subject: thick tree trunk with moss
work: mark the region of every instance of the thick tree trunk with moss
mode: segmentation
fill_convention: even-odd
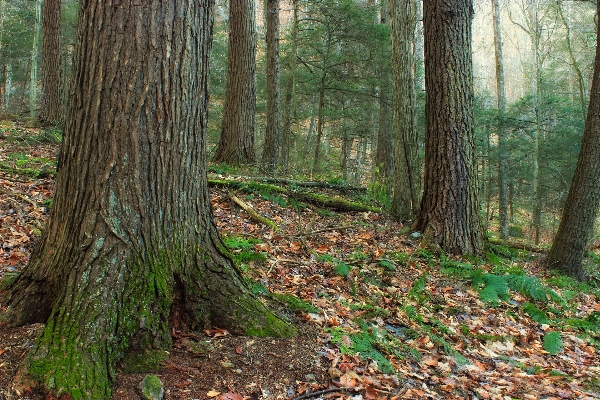
[[[567,197],[561,222],[547,260],[548,268],[558,268],[570,276],[580,279],[584,278],[582,263],[584,252],[592,233],[600,205],[600,164],[598,160],[600,156],[600,46],[597,45],[594,72],[583,140],[573,181]],[[600,43],[600,29],[597,34],[597,43]],[[597,9],[600,16],[600,1]]]
[[[425,54],[426,76],[426,130],[425,187],[419,215],[413,226],[424,234],[426,238],[446,251],[455,254],[482,254],[484,250],[484,237],[478,209],[473,121],[473,80],[471,48],[471,23],[473,12],[472,0],[432,0],[424,3]]]
[[[42,105],[39,118],[42,122],[49,124],[58,124],[62,119],[62,111],[60,97],[60,36],[61,4],[60,0],[44,0],[42,8]]]
[[[255,162],[254,138],[256,103],[256,47],[257,43],[255,21],[254,0],[229,0],[229,27],[228,72],[226,95],[220,138],[214,158],[214,162],[225,162],[233,165],[248,164]]]
[[[64,140],[51,220],[29,263],[11,289],[8,299],[7,321],[16,325],[34,322],[47,322],[44,332],[32,350],[27,372],[54,395],[68,394],[75,399],[109,399],[117,362],[127,352],[171,348],[171,329],[198,329],[211,325],[250,335],[293,335],[294,329],[273,315],[246,289],[239,272],[231,263],[212,220],[205,165],[207,110],[208,61],[212,30],[212,2],[175,0],[167,3],[152,0],[140,8],[135,0],[121,1],[118,7],[99,0],[88,0],[81,3],[73,85],[66,120]]]

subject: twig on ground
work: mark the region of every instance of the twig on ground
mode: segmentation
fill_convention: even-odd
[[[323,394],[325,394],[338,391],[341,392],[348,393],[348,392],[350,388],[342,387],[338,388],[331,388],[317,391],[308,393],[306,393],[291,400],[300,400],[307,399],[319,396]]]

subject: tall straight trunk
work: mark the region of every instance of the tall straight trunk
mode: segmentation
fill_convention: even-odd
[[[60,34],[61,0],[43,0],[42,13],[42,103],[39,117],[42,122],[50,124],[58,124],[62,119],[62,114],[60,92],[60,57],[61,53],[60,49]]]
[[[27,373],[50,393],[46,398],[110,399],[118,361],[129,352],[170,349],[172,331],[203,329],[212,323],[235,332],[253,335],[290,335],[295,330],[266,310],[245,285],[242,276],[229,259],[212,218],[206,168],[208,68],[212,30],[212,1],[147,0],[141,8],[137,0],[123,0],[116,6],[103,0],[87,0],[80,5],[73,85],[67,115],[51,219],[30,260],[2,302],[9,307],[4,317],[14,325],[46,321],[45,328],[33,347],[22,377]]]
[[[325,86],[326,74],[324,71],[320,83],[319,91],[318,110],[318,117],[316,129],[316,136],[314,152],[313,165],[312,169],[314,173],[319,171],[321,143],[323,134],[324,122],[324,106]]]
[[[507,239],[509,230],[508,225],[508,196],[506,139],[505,124],[504,124],[506,109],[506,97],[504,73],[503,44],[501,30],[500,9],[498,0],[491,0],[492,4],[495,58],[495,67],[497,98],[497,107],[498,111],[497,122],[498,150],[498,156],[499,160],[498,171],[499,207],[499,231],[501,239]]]
[[[3,40],[5,12],[5,0],[0,0],[0,55],[2,55]],[[3,104],[5,99],[5,85],[0,85],[0,111],[4,108]],[[4,75],[5,69],[5,65],[2,63],[0,63],[0,69],[2,72],[1,77],[4,78],[3,82],[7,81]]]
[[[452,254],[468,254],[479,255],[484,252],[484,238],[477,200],[477,185],[473,115],[473,88],[471,20],[474,12],[472,0],[429,0],[424,2],[426,107],[425,186],[420,212],[412,228],[422,232],[426,241],[438,245],[445,251]]]
[[[600,186],[598,182],[600,178],[600,164],[598,160],[600,156],[600,45],[600,28],[597,33],[597,44],[593,78],[583,140],[572,184],[567,197],[560,225],[547,259],[547,265],[551,268],[558,268],[570,276],[581,279],[585,277],[582,262],[585,248],[593,232],[593,228],[600,208]],[[600,2],[597,2],[597,16],[600,16]]]
[[[35,14],[36,18],[30,62],[29,100],[29,113],[31,118],[35,118],[37,109],[38,81],[38,64],[42,19],[42,0],[36,0]]]
[[[292,29],[292,47],[289,64],[289,74],[291,75],[287,83],[283,107],[285,111],[282,132],[282,138],[280,162],[283,170],[288,170],[290,158],[290,153],[292,145],[293,125],[292,123],[296,113],[296,76],[298,40],[298,29],[299,25],[298,8],[298,4],[299,0],[292,0],[293,12]]]
[[[378,70],[380,84],[378,90],[379,97],[378,104],[379,115],[378,116],[378,127],[374,165],[375,175],[375,179],[385,182],[393,177],[394,160],[393,147],[393,139],[392,135],[393,129],[393,125],[390,118],[391,110],[389,105],[390,101],[391,74],[389,69],[383,65]],[[380,25],[389,25],[389,8],[387,0],[382,0],[380,6]]]
[[[392,55],[392,83],[393,97],[392,101],[393,117],[395,169],[394,176],[394,186],[391,210],[396,217],[405,220],[412,220],[418,211],[420,190],[420,185],[417,162],[418,150],[416,123],[416,96],[415,92],[413,47],[416,22],[416,11],[414,0],[389,0],[391,31]]]
[[[279,0],[266,0],[266,14],[267,30],[266,35],[267,57],[267,118],[262,160],[263,167],[269,172],[274,172],[278,162],[281,143],[280,130],[280,100],[279,71]]]
[[[12,83],[12,63],[8,62],[3,65],[4,69],[4,96],[3,101],[4,109],[7,113],[9,110],[11,105]]]
[[[214,162],[223,162],[235,165],[254,163],[255,159],[254,138],[256,103],[256,91],[255,87],[256,73],[256,34],[254,0],[230,0],[229,7],[229,37],[228,60],[228,76],[224,109],[220,139],[214,157]]]
[[[569,19],[565,17],[562,6],[562,2],[558,2],[556,3],[558,14],[566,30],[566,34],[565,39],[570,60],[577,83],[578,95],[581,108],[581,112],[584,122],[586,119],[586,110],[585,87],[584,79],[580,68],[575,56],[572,46],[570,23]],[[566,7],[569,7],[568,3]]]

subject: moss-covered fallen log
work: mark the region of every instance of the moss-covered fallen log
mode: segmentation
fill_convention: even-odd
[[[339,211],[374,212],[381,212],[378,208],[366,205],[339,197],[328,196],[307,191],[295,191],[280,186],[252,181],[246,182],[233,180],[211,179],[208,181],[210,187],[216,187],[233,188],[245,191],[257,191],[272,194],[282,194],[299,201]]]
[[[250,215],[252,219],[265,225],[276,231],[280,228],[272,221],[265,217],[261,215],[249,205],[230,192],[229,191],[228,195],[230,199]]]

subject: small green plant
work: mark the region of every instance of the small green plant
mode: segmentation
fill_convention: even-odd
[[[378,263],[378,265],[382,267],[387,271],[388,271],[392,272],[396,270],[396,268],[394,264],[388,260],[380,260]]]
[[[527,303],[523,305],[523,311],[531,317],[535,321],[541,324],[546,324],[551,325],[552,321],[545,312],[535,306],[531,303]]]
[[[428,274],[426,270],[418,279],[414,281],[412,286],[408,293],[408,297],[414,299],[420,304],[426,300],[431,296],[427,290],[426,285]]]
[[[561,352],[563,348],[563,344],[560,332],[552,331],[546,333],[543,338],[543,342],[542,346],[549,354],[553,355],[557,354]]]
[[[233,237],[224,237],[223,240],[227,247],[231,249],[236,249],[249,250],[253,248],[255,244],[261,243],[261,241],[257,239],[253,238],[246,238],[231,236]]]
[[[272,293],[270,296],[274,299],[284,304],[291,310],[297,312],[314,313],[318,313],[320,310],[309,303],[293,295],[289,294]]]
[[[338,275],[345,277],[348,277],[350,273],[350,269],[351,267],[347,264],[343,262],[337,262],[334,268],[334,272]]]
[[[508,232],[510,237],[523,238],[525,237],[523,227],[516,225],[510,225],[509,228],[509,232]]]

